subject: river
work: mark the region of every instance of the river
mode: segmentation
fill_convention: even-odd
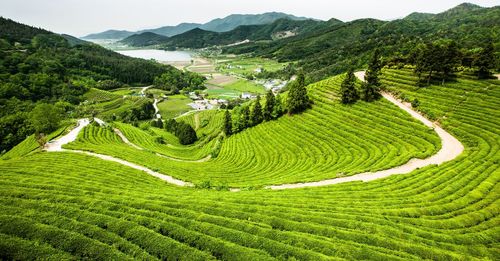
[[[137,58],[141,58],[149,60],[149,59],[153,59],[159,62],[188,62],[193,59],[190,52],[182,51],[167,51],[152,49],[139,49],[135,50],[117,50],[118,53],[128,56]]]

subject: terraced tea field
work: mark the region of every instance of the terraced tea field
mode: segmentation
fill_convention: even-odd
[[[438,152],[441,142],[433,130],[423,125],[389,102],[383,100],[376,103],[362,103],[347,107],[340,104],[336,96],[342,77],[335,77],[308,87],[315,102],[314,108],[299,116],[288,116],[248,129],[221,142],[218,136],[222,124],[220,116],[212,118],[210,114],[206,114],[207,121],[213,123],[205,134],[198,132],[199,136],[204,136],[199,142],[192,146],[178,148],[175,144],[162,144],[154,144],[155,138],[150,134],[128,125],[121,124],[117,126],[131,142],[147,150],[139,150],[122,142],[118,138],[108,139],[114,135],[110,130],[86,130],[76,142],[68,145],[67,148],[90,151],[118,157],[193,183],[209,182],[237,187],[259,186],[310,181],[346,176],[361,172],[381,170],[400,165],[413,158],[424,158]],[[159,153],[173,158],[189,160],[187,162],[166,160],[153,153]],[[194,164],[190,161],[204,158],[209,155],[215,156],[209,161]],[[196,128],[192,115],[186,119]]]
[[[466,149],[459,157],[438,166],[429,166],[405,175],[397,175],[367,183],[353,182],[324,187],[276,191],[260,190],[234,192],[175,187],[140,171],[93,157],[67,152],[36,153],[8,160],[0,160],[0,247],[3,259],[69,259],[73,258],[205,260],[209,259],[244,260],[296,259],[305,260],[352,259],[406,260],[411,259],[458,260],[471,259],[497,259],[500,254],[499,160],[500,122],[500,82],[460,79],[455,83],[419,88],[414,86],[415,78],[410,71],[385,70],[383,80],[388,89],[410,100],[416,98],[421,102],[418,109],[438,121],[441,126],[460,140]],[[154,149],[167,153],[169,148],[180,147],[161,130],[153,128],[145,131],[121,124],[116,125],[132,140],[148,150],[138,150],[122,142],[111,129],[93,126],[86,129],[71,147],[114,153],[122,157],[188,180],[224,181],[231,185],[248,185],[277,184],[284,181],[318,180],[323,178],[400,165],[413,157],[426,157],[434,154],[440,147],[439,139],[433,132],[384,99],[370,104],[360,102],[348,107],[339,104],[337,90],[342,77],[336,77],[308,87],[315,102],[312,110],[298,116],[289,116],[248,129],[223,141],[218,156],[208,162],[196,163],[179,162],[155,156]],[[197,120],[193,114],[182,120],[194,124],[202,118],[210,122],[197,129],[198,133],[216,134],[219,114],[207,112]],[[205,138],[195,145],[186,156],[209,150],[216,139]],[[165,135],[166,146],[151,144],[150,137]],[[171,154],[182,156],[179,151]]]

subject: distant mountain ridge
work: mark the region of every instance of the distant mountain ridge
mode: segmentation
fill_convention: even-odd
[[[182,48],[203,48],[213,46],[228,45],[247,40],[254,41],[277,40],[301,34],[307,31],[313,31],[333,24],[334,20],[327,22],[312,20],[291,20],[287,18],[281,18],[269,24],[253,25],[242,25],[230,31],[224,32],[215,32],[197,28],[169,38],[167,37],[152,33],[145,33],[138,35],[132,35],[119,42],[127,45],[140,47],[154,45],[159,45],[163,48],[169,49]],[[336,20],[337,24],[343,22]]]
[[[161,35],[170,37],[198,28],[208,31],[217,32],[225,32],[230,31],[242,25],[254,25],[269,24],[279,19],[286,18],[292,20],[306,20],[309,18],[299,17],[293,15],[277,12],[267,12],[269,13],[257,14],[233,14],[223,18],[218,18],[204,24],[192,23],[184,23],[174,26],[168,26],[152,29],[146,29],[135,32],[123,30],[109,30],[99,33],[90,34],[86,36],[82,37],[82,39],[112,39],[121,40],[132,35],[146,32],[150,32]]]

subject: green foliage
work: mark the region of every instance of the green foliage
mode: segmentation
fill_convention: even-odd
[[[380,93],[380,89],[381,85],[379,79],[379,75],[382,68],[382,65],[380,60],[379,53],[378,49],[376,49],[373,54],[368,66],[368,69],[365,74],[365,81],[362,85],[362,96],[363,100],[368,102],[376,100],[381,97]]]
[[[223,129],[224,133],[226,136],[230,136],[232,133],[232,127],[233,129],[231,113],[230,114],[229,110],[226,110],[224,116],[224,124]]]
[[[419,77],[421,82],[429,84],[433,77],[435,77],[443,82],[451,77],[454,70],[460,63],[461,59],[461,54],[456,43],[453,41],[436,41],[438,42],[429,43],[416,47],[414,55],[415,71]]]
[[[355,85],[356,79],[354,75],[354,73],[352,69],[351,68],[348,72],[341,85],[341,100],[343,104],[351,104],[356,102],[360,97]]]
[[[305,84],[305,77],[303,73],[299,73],[296,80],[290,83],[289,92],[287,98],[287,109],[289,114],[296,114],[301,112],[305,110],[311,106],[310,101]]]
[[[55,130],[59,127],[59,124],[63,117],[63,110],[51,104],[41,103],[37,104],[30,114],[30,118],[31,124],[36,132],[41,134],[42,133],[46,134],[51,132]]]
[[[117,89],[123,87],[123,84],[115,80],[105,80],[101,81],[96,84],[96,88],[103,90],[110,90]]]
[[[250,118],[251,118],[250,122],[251,126],[255,126],[259,124],[263,121],[263,116],[262,111],[261,100],[260,95],[258,95],[255,101],[252,109]]]
[[[485,47],[481,49],[481,50],[475,59],[474,58],[473,65],[478,68],[477,69],[477,74],[479,79],[487,79],[491,77],[491,70],[495,68],[495,64],[496,60],[495,57],[495,53],[493,44],[490,41]]]
[[[137,106],[133,107],[130,111],[124,111],[120,114],[120,118],[125,122],[133,122],[143,120],[148,120],[154,117],[155,109],[152,102],[148,100],[145,100],[141,102],[139,106]]]
[[[280,93],[275,96],[275,104],[273,110],[273,115],[272,113],[273,118],[278,118],[282,116],[284,114],[285,110],[283,106],[283,105]]]
[[[139,46],[137,47],[156,45],[160,44],[168,39],[168,37],[151,32],[143,32],[145,33],[135,34],[127,37],[127,38],[120,40],[120,42],[129,46]]]
[[[198,74],[186,71],[173,70],[159,76],[154,79],[154,86],[159,89],[169,91],[173,94],[178,94],[180,90],[184,90],[188,91],[204,89],[204,83],[206,78]]]
[[[197,140],[197,136],[195,131],[192,126],[182,121],[178,122],[174,119],[168,119],[165,123],[165,128],[166,130],[175,134],[179,140],[180,144],[185,145],[193,144]]]
[[[266,92],[265,106],[263,112],[263,117],[265,121],[268,121],[273,119],[274,118],[274,114],[273,113],[275,109],[275,105],[276,101],[275,97],[272,91],[273,90],[268,90],[267,94]]]
[[[296,62],[296,69],[305,71],[309,82],[315,82],[330,76],[346,72],[350,67],[361,68],[367,64],[373,51],[380,48],[381,54],[386,57],[398,56],[407,56],[416,44],[431,42],[441,39],[449,39],[466,48],[474,48],[492,40],[494,45],[499,45],[500,26],[497,21],[499,16],[499,7],[488,8],[459,6],[439,14],[425,14],[421,16],[414,14],[404,18],[390,21],[383,21],[372,19],[361,19],[344,23],[336,20],[323,22],[326,27],[310,31],[299,36],[276,41],[256,42],[225,48],[224,53],[245,54],[276,59],[280,62]]]

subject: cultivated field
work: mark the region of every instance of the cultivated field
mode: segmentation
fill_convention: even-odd
[[[409,71],[384,70],[383,81],[388,90],[410,101],[417,98],[420,104],[417,108],[460,140],[466,149],[457,159],[435,166],[429,166],[405,175],[398,175],[368,183],[354,182],[325,187],[276,191],[254,190],[235,192],[175,187],[137,170],[89,156],[68,152],[46,152],[0,161],[0,246],[2,258],[11,259],[167,259],[190,260],[225,259],[265,260],[280,259],[319,260],[336,259],[378,259],[382,260],[421,259],[449,260],[458,259],[496,259],[500,255],[499,194],[500,81],[478,81],[461,78],[456,82],[422,88],[415,87],[416,77]],[[297,116],[288,116],[246,130],[223,141],[217,156],[207,162],[189,163],[159,157],[154,153],[162,153],[181,158],[199,159],[218,147],[221,115],[213,111],[181,118],[196,127],[199,136],[206,135],[195,145],[185,147],[177,144],[174,137],[159,129],[142,130],[126,124],[115,124],[134,143],[146,150],[138,150],[126,144],[108,127],[89,126],[69,148],[85,149],[116,156],[189,181],[206,181],[240,187],[314,180],[401,165],[413,157],[428,157],[441,148],[435,133],[386,100],[345,106],[338,102],[338,90],[342,77],[335,77],[309,86],[310,94],[314,101],[313,109]],[[153,138],[163,136],[166,144],[158,144]]]

